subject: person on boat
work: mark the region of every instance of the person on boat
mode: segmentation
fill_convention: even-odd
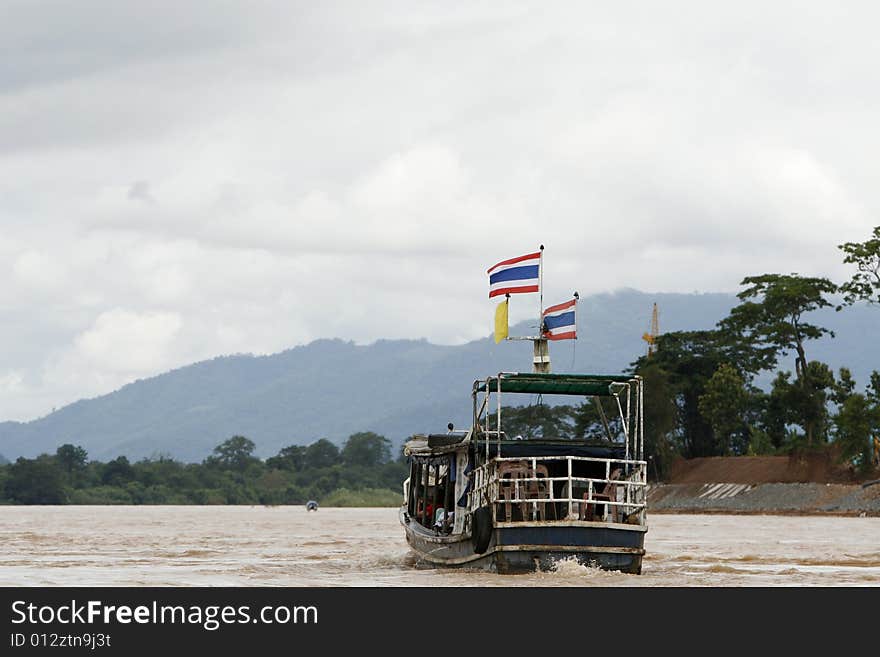
[[[454,520],[454,512],[448,512],[448,525],[447,522],[447,513],[445,508],[438,508],[436,514],[433,529],[438,532],[444,531],[444,525],[451,527]]]

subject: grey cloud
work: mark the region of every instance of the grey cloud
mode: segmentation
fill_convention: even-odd
[[[19,418],[121,382],[96,351],[100,335],[124,335],[122,328],[145,326],[144,347],[175,366],[224,352],[276,350],[319,337],[426,337],[436,342],[459,341],[486,334],[485,268],[498,260],[547,243],[547,298],[577,288],[582,295],[623,286],[655,291],[734,291],[743,276],[768,270],[840,275],[836,243],[866,238],[880,213],[872,155],[880,149],[875,5],[682,2],[557,3],[259,2],[6,1],[0,26],[0,240],[8,285],[0,290],[0,336],[23,347],[0,357],[0,381],[7,381],[4,414]],[[149,327],[172,316],[176,320],[151,343]]]
[[[155,204],[155,200],[150,190],[150,186],[148,181],[140,180],[134,182],[130,187],[127,196],[130,200],[147,202],[149,204]]]
[[[139,62],[164,59],[171,63],[180,58],[236,46],[249,39],[257,39],[260,28],[258,17],[265,28],[272,15],[259,11],[260,4],[210,0],[196,4],[157,0],[147,3],[130,3],[111,0],[79,0],[73,3],[62,0],[5,0],[3,10],[3,20],[0,24],[0,92],[6,93],[30,87],[98,75]],[[265,10],[275,4],[275,11],[280,10],[280,3],[262,3]]]

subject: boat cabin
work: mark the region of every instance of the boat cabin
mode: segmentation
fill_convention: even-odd
[[[407,445],[411,471],[404,490],[409,516],[423,526],[444,535],[465,527],[455,519],[483,505],[491,506],[495,522],[509,523],[543,521],[579,521],[641,524],[644,520],[646,463],[642,459],[643,451],[641,387],[640,377],[504,373],[473,383],[473,426],[470,431],[415,436]],[[581,434],[531,437],[508,434],[503,427],[502,395],[507,402],[525,396],[540,398],[544,395],[576,395],[595,405],[594,424],[581,428]],[[489,415],[490,399],[495,400],[495,412]]]

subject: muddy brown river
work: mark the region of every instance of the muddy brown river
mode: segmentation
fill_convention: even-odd
[[[302,507],[194,506],[103,506],[0,507],[0,586],[422,586],[726,586],[880,586],[880,518],[693,515],[650,514],[642,576],[608,572],[560,561],[552,571],[521,575],[503,575],[459,570],[426,568],[408,548],[394,508],[325,508],[309,513]]]

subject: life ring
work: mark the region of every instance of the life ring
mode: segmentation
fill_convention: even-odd
[[[480,507],[473,512],[472,517],[472,526],[471,531],[473,544],[475,553],[480,554],[484,553],[488,548],[490,542],[493,529],[492,513],[490,507]]]

